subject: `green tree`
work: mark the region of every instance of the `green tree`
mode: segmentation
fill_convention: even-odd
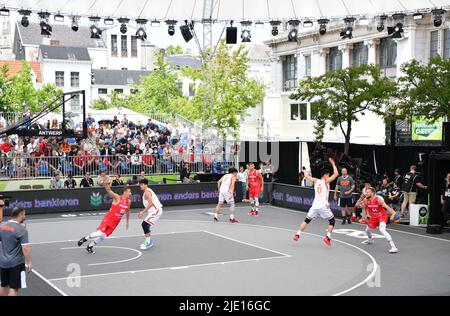
[[[22,68],[16,75],[9,79],[8,78],[8,72],[9,70],[7,66],[0,71],[0,87],[2,90],[0,101],[2,108],[6,107],[8,111],[13,112],[18,111],[22,111],[25,104],[33,111],[41,111],[44,105],[48,105],[58,98],[62,91],[54,86],[49,84],[45,85],[39,89],[36,89],[33,82],[32,71],[30,66],[27,62],[23,62]]]
[[[292,99],[310,102],[316,107],[317,113],[316,137],[320,139],[323,135],[323,131],[326,126],[325,122],[330,122],[333,129],[339,127],[345,138],[345,142],[344,153],[348,156],[353,123],[358,121],[358,115],[363,114],[368,111],[373,112],[385,118],[388,116],[384,110],[388,104],[396,94],[396,83],[392,82],[386,77],[382,75],[378,66],[372,65],[364,65],[360,67],[352,67],[342,70],[329,72],[322,76],[309,78],[301,82],[296,93],[291,96]]]
[[[209,103],[207,109],[204,109],[204,101],[209,95],[207,86],[201,84],[192,100],[193,106],[196,110],[195,115],[197,119],[202,118],[204,114],[207,115],[206,127],[212,126],[218,130],[224,137],[227,130],[236,133],[240,125],[240,118],[245,117],[247,109],[254,107],[262,102],[265,94],[265,86],[256,80],[250,78],[248,74],[249,66],[248,50],[243,45],[231,52],[231,48],[222,41],[211,63],[203,69],[184,69],[183,74],[193,80],[198,80],[201,82],[209,82],[209,71],[212,75],[212,113],[209,113]]]
[[[171,45],[167,47],[165,51],[165,54],[169,56],[172,55],[178,55],[191,54],[191,51],[188,49],[185,50],[181,45]]]
[[[410,118],[414,116],[423,117],[431,121],[436,121],[437,119],[450,117],[450,59],[445,59],[440,56],[431,59],[428,64],[422,64],[418,61],[414,60],[402,66],[403,76],[399,78],[400,94],[399,102],[395,106],[392,111],[396,111],[399,116],[403,118]]]
[[[107,110],[109,109],[122,107],[125,108],[130,108],[132,103],[131,99],[133,95],[126,95],[115,91],[110,94],[109,98],[100,98],[92,102],[92,108],[98,110]]]

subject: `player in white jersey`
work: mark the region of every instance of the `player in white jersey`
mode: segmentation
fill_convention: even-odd
[[[293,241],[298,241],[301,235],[305,230],[311,221],[319,217],[321,217],[329,221],[328,231],[327,235],[324,239],[324,242],[329,246],[331,246],[331,235],[334,229],[335,223],[335,218],[330,208],[329,202],[330,188],[330,184],[338,178],[339,173],[334,160],[330,158],[330,162],[333,168],[333,174],[331,177],[329,171],[327,170],[322,171],[322,179],[316,179],[309,175],[304,175],[308,180],[314,183],[315,197],[313,204],[304,222],[295,236]]]
[[[218,223],[218,219],[221,209],[225,202],[230,205],[230,223],[238,223],[235,217],[235,201],[234,197],[235,187],[238,171],[234,168],[230,168],[229,173],[222,177],[218,182],[219,197],[219,201],[215,211],[214,221]]]
[[[145,240],[139,249],[143,250],[147,250],[154,246],[153,241],[151,237],[151,229],[159,220],[163,213],[163,206],[160,202],[157,196],[152,189],[149,188],[149,183],[147,179],[140,180],[140,189],[144,192],[143,199],[143,204],[145,209],[139,213],[139,219],[144,219],[142,223],[142,227],[144,231],[145,236]]]

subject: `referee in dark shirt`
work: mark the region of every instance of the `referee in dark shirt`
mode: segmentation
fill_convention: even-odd
[[[0,225],[0,240],[1,244],[0,253],[0,267],[1,285],[0,296],[17,296],[20,289],[26,288],[26,272],[32,272],[32,267],[31,250],[29,245],[28,232],[23,224],[26,218],[25,210],[19,207],[13,208],[12,216],[12,220]]]

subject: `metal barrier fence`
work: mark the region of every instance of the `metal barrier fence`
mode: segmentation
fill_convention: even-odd
[[[58,173],[65,177],[69,175],[77,176],[81,176],[88,172],[92,175],[97,175],[102,172],[106,172],[111,175],[119,174],[123,176],[139,175],[142,171],[147,174],[160,175],[178,174],[183,166],[183,164],[188,164],[190,173],[221,173],[231,167],[236,166],[236,161],[235,156],[229,154],[228,158],[222,155],[202,154],[187,154],[181,155],[175,154],[166,156],[152,155],[137,155],[127,156],[121,155],[109,156],[41,157],[23,157],[19,155],[15,157],[0,157],[0,179],[35,179],[37,178],[48,179],[54,176]]]

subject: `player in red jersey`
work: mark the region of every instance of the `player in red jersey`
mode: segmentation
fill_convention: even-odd
[[[385,237],[390,244],[391,248],[390,252],[391,254],[398,253],[398,249],[394,243],[391,236],[386,229],[388,221],[388,212],[391,214],[395,214],[395,211],[391,208],[385,203],[384,199],[376,195],[374,188],[366,188],[365,196],[366,196],[365,202],[363,210],[363,219],[367,224],[366,231],[368,238],[368,240],[362,243],[370,245],[374,244],[374,238],[373,240],[372,230],[378,228],[383,236]],[[369,214],[371,218],[367,221],[367,214]]]
[[[110,209],[95,232],[83,238],[78,242],[78,246],[80,247],[90,240],[95,240],[87,246],[87,252],[91,254],[95,254],[94,247],[98,245],[102,242],[114,232],[120,223],[124,215],[126,215],[126,228],[128,231],[129,224],[131,200],[132,193],[130,187],[124,188],[121,196],[112,191],[108,184],[109,180],[104,179],[101,183],[105,188],[109,195],[113,200],[113,202]]]
[[[255,166],[252,162],[250,165],[249,163],[248,180],[247,191],[249,192],[249,196],[250,202],[252,209],[249,215],[259,217],[260,214],[259,209],[259,200],[264,188],[264,181],[262,176],[260,172],[255,169]]]

